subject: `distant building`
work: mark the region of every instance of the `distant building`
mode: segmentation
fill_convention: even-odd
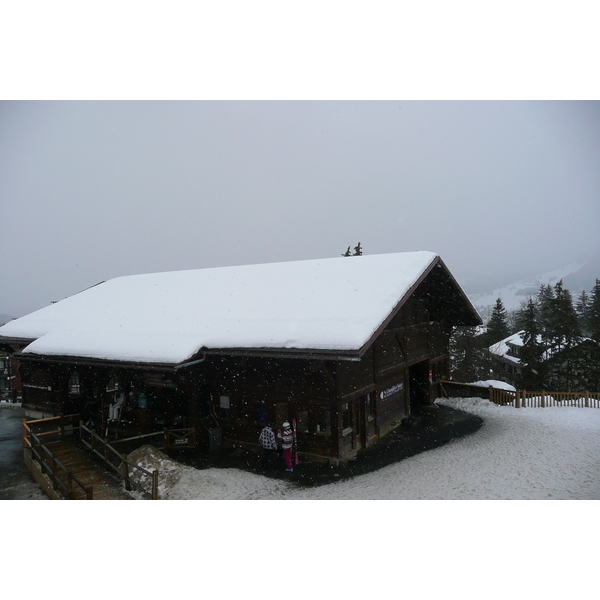
[[[575,346],[576,352],[575,361],[572,354],[570,359],[566,357],[564,349],[559,346],[554,348],[546,347],[542,355],[542,361],[546,368],[548,380],[544,385],[557,388],[556,376],[552,373],[557,370],[565,369],[571,373],[571,384],[576,386],[581,383],[580,378],[587,379],[586,373],[589,369],[589,365],[585,362],[585,358],[593,353],[597,348],[597,343],[589,338],[580,338]],[[494,344],[488,348],[491,362],[492,377],[518,387],[520,382],[519,380],[522,372],[521,361],[521,351],[524,344],[523,339],[525,332],[522,330]],[[582,372],[578,370],[578,360],[582,360],[584,377],[581,377]],[[541,335],[537,342],[542,343]]]
[[[437,394],[436,381],[449,378],[449,337],[454,325],[481,325],[479,315],[438,255],[426,251],[148,274],[113,279],[0,327],[0,343],[12,350],[21,363],[24,408],[31,417],[78,412],[105,424],[111,407],[119,397],[130,422],[143,431],[195,426],[198,437],[219,430],[224,444],[258,449],[258,436],[265,420],[276,424],[297,419],[300,459],[340,464],[382,439],[408,416],[433,402]]]
[[[523,345],[522,335],[526,332],[520,331],[496,343],[488,348],[491,359],[492,378],[511,384],[510,385],[516,386],[522,371],[520,363],[520,351]]]
[[[18,362],[12,357],[10,353],[0,350],[0,400],[15,402],[20,399],[20,381],[18,373]]]

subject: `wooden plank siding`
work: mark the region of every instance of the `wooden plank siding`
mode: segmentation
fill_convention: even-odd
[[[92,393],[104,402],[105,410],[115,394],[107,389],[116,376],[122,386],[146,394],[148,408],[136,410],[142,433],[172,425],[156,421],[156,403],[162,403],[162,418],[173,421],[175,412],[184,412],[185,425],[205,432],[201,419],[208,417],[221,428],[223,443],[258,450],[258,437],[262,428],[259,405],[263,402],[265,418],[279,428],[284,420],[297,419],[300,457],[335,464],[346,461],[362,449],[375,443],[411,414],[411,375],[414,364],[420,364],[421,385],[430,386],[426,376],[430,369],[436,369],[436,379],[447,377],[447,330],[442,323],[414,323],[421,315],[417,304],[407,303],[359,360],[334,360],[215,355],[196,365],[169,375],[123,369],[77,367],[81,393]],[[56,414],[67,409],[80,409],[81,400],[73,399],[69,391],[69,380],[75,367],[69,370],[57,365],[28,363],[23,372],[27,401]],[[177,405],[177,397],[183,398],[184,407]]]

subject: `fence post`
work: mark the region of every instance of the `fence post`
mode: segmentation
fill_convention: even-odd
[[[517,390],[515,396],[515,408],[520,408],[521,406],[521,391],[519,390]]]
[[[589,392],[587,389],[585,392],[585,406],[586,408],[589,407]]]
[[[542,390],[541,395],[541,407],[543,408],[546,406],[545,391],[546,390]]]
[[[130,491],[131,489],[131,485],[129,477],[129,467],[128,463],[124,460],[124,472],[125,484],[126,490]]]
[[[158,497],[158,470],[154,470],[152,474],[152,499],[157,501]]]
[[[26,441],[27,437],[26,418],[22,418],[22,427],[23,443],[23,447],[26,448],[27,446]]]
[[[45,456],[45,452],[42,446],[40,444],[39,446],[40,450],[39,451],[39,460],[41,468],[42,474],[46,474],[47,470],[45,464],[46,466]]]

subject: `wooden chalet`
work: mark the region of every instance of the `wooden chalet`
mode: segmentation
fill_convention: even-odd
[[[344,463],[378,441],[421,407],[431,404],[437,395],[437,380],[449,378],[449,339],[453,326],[482,324],[478,314],[439,256],[428,251],[219,268],[133,276],[111,280],[0,327],[0,345],[19,359],[24,405],[28,415],[33,418],[78,412],[84,418],[110,428],[109,410],[120,397],[119,422],[142,433],[168,428],[194,427],[197,439],[258,450],[258,436],[266,420],[280,427],[283,421],[297,419],[300,460]]]

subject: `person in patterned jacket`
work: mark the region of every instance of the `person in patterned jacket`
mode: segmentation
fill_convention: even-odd
[[[274,432],[270,423],[267,423],[260,433],[259,442],[263,450],[261,461],[261,465],[263,468],[274,463],[277,453],[277,444]]]
[[[280,429],[278,432],[277,437],[282,440],[282,446],[285,460],[286,464],[286,472],[293,472],[293,468],[291,455],[291,451],[293,443],[293,433],[289,422],[284,422],[282,426],[283,428],[283,434]]]

